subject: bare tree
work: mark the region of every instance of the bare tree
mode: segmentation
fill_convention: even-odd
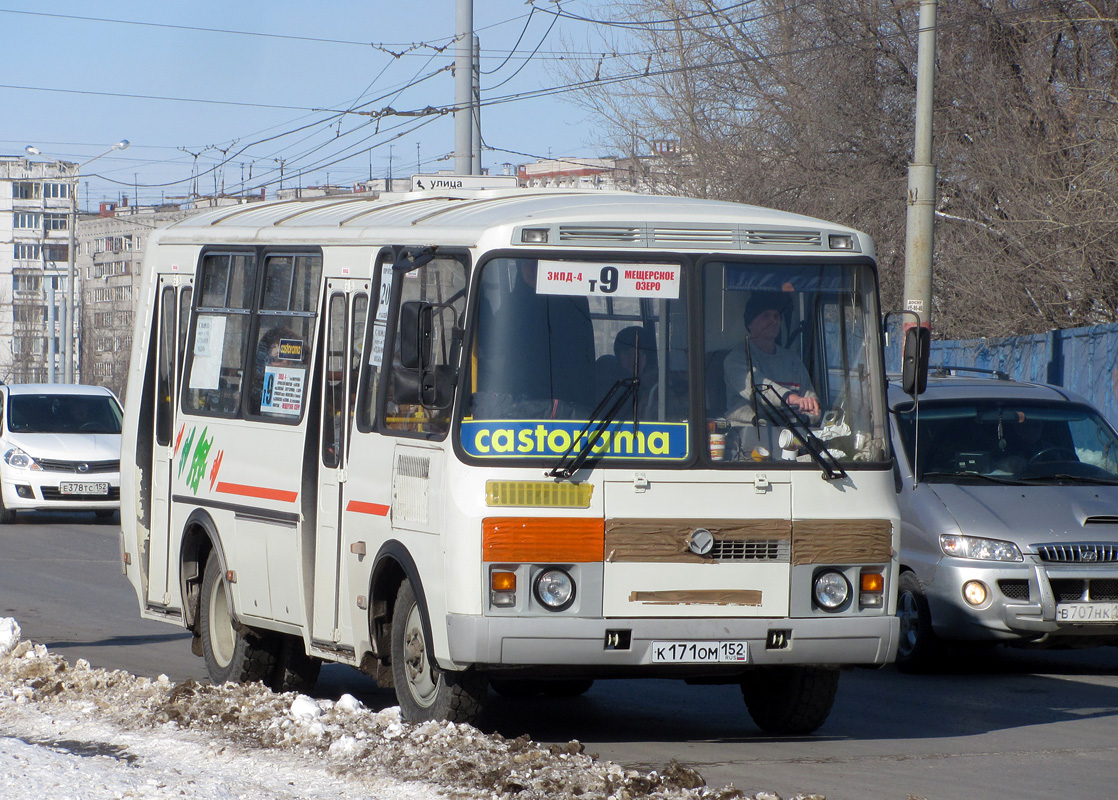
[[[769,205],[844,222],[872,233],[877,242],[887,306],[899,306],[902,282],[907,164],[911,157],[918,3],[895,0],[831,0],[826,3],[765,0],[721,6],[711,0],[631,0],[616,9],[607,59],[595,67],[599,80],[580,99],[610,127],[613,145],[634,156],[661,153],[656,159],[641,159],[644,180],[657,189]],[[934,295],[936,331],[949,336],[999,335],[1118,320],[1116,142],[1118,119],[1118,2],[1090,3],[1055,0],[963,0],[940,5],[935,119],[940,191],[937,213]]]

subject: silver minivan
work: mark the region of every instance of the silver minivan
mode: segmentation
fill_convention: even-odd
[[[1118,433],[1096,408],[1062,388],[989,377],[932,376],[917,400],[890,386],[890,414],[896,458],[896,481],[902,525],[902,552],[898,607],[902,633],[896,661],[901,670],[916,671],[933,665],[944,642],[1025,644],[1050,647],[1118,644]]]

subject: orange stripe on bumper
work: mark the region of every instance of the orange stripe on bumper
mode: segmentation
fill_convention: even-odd
[[[501,517],[483,519],[483,561],[488,562],[602,562],[604,555],[604,520],[600,518],[529,517]]]
[[[362,501],[350,500],[345,509],[352,512],[368,514],[379,516],[387,516],[389,512],[390,508],[386,505]]]
[[[224,482],[218,482],[216,491],[240,496],[294,503],[298,496],[298,492]]]

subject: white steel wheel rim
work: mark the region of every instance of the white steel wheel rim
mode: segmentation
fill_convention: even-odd
[[[235,644],[235,638],[227,594],[223,583],[219,580],[214,582],[211,592],[208,618],[209,638],[213,655],[218,664],[223,667],[228,666],[232,661]]]
[[[408,615],[404,635],[404,666],[407,682],[411,695],[419,706],[427,709],[434,703],[439,687],[439,680],[434,676],[432,665],[428,662],[422,626],[422,621],[418,606],[411,607]]]
[[[898,616],[900,623],[899,651],[904,654],[912,652],[915,648],[919,632],[919,615],[916,598],[911,592],[902,592],[898,599]]]

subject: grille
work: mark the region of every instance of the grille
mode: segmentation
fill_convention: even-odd
[[[79,473],[78,467],[83,464],[88,465],[88,470],[82,474],[113,472],[119,472],[120,466],[120,460],[102,461],[70,461],[43,459],[36,458],[36,461],[44,471],[56,472]]]
[[[1008,579],[998,581],[999,588],[1004,596],[1012,600],[1027,601],[1030,599],[1030,593],[1029,582],[1026,580],[1021,580]]]
[[[1037,552],[1042,561],[1052,563],[1113,563],[1118,562],[1118,544],[1098,543],[1072,543],[1068,544],[1047,544],[1037,546]]]
[[[653,242],[660,244],[683,243],[708,244],[713,245],[718,244],[733,246],[734,242],[734,228],[717,229],[663,228],[654,228],[651,233]]]
[[[109,495],[70,494],[62,494],[57,487],[40,487],[42,495],[44,500],[84,502],[93,501],[119,501],[120,497],[120,492],[119,487],[109,487]]]
[[[762,540],[716,540],[710,555],[713,560],[730,561],[788,561],[790,556],[790,543],[786,541]]]
[[[822,240],[821,232],[815,231],[763,231],[747,230],[743,232],[745,242],[750,246],[766,246],[793,245],[817,247],[821,246]]]
[[[559,241],[605,240],[620,242],[637,242],[643,238],[643,231],[636,227],[580,226],[570,226],[564,225],[559,228]]]
[[[1118,601],[1118,579],[1067,579],[1061,578],[1051,580],[1051,586],[1057,602],[1111,602]]]

